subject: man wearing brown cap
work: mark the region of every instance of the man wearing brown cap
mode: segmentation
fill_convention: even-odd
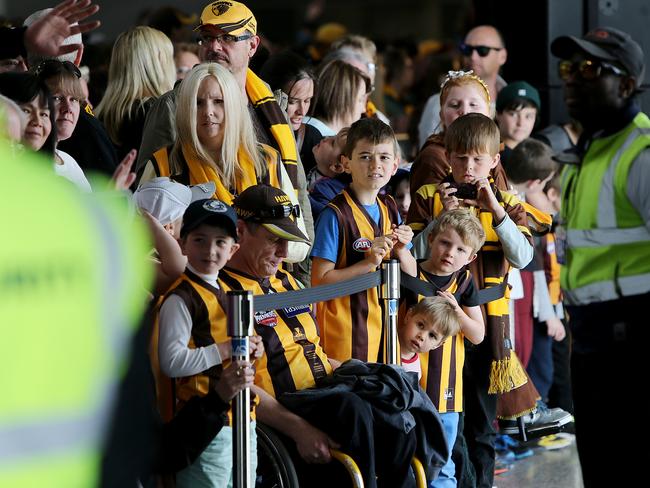
[[[310,207],[306,190],[306,181],[303,167],[299,160],[294,137],[285,115],[267,84],[248,68],[250,60],[256,52],[261,40],[257,34],[257,22],[251,10],[245,4],[232,0],[219,0],[209,4],[204,8],[200,18],[200,22],[196,29],[199,45],[199,57],[202,62],[215,62],[227,68],[234,76],[248,102],[248,108],[255,127],[258,141],[270,145],[279,151],[285,167],[294,187],[298,190],[298,198],[308,232],[313,234],[313,226]],[[175,121],[177,84],[175,88],[156,100],[147,115],[143,131],[143,137],[138,156],[137,169],[141,170],[157,149],[173,144],[176,138],[176,128]]]
[[[338,471],[329,466],[316,466],[331,462],[330,448],[340,447],[353,456],[361,469],[367,487],[377,487],[375,472],[380,476],[380,486],[395,488],[412,486],[408,473],[410,460],[415,449],[414,433],[405,434],[397,429],[390,429],[374,419],[368,403],[353,395],[341,395],[326,399],[316,408],[311,408],[312,417],[303,411],[298,415],[284,407],[278,400],[285,394],[304,390],[321,384],[339,365],[338,361],[330,360],[322,348],[312,303],[255,313],[254,324],[256,333],[261,336],[267,352],[256,364],[255,393],[261,398],[257,410],[257,418],[292,439],[290,449],[296,448],[303,461],[297,464],[299,474],[305,471],[308,477],[300,486],[335,486],[329,473]],[[219,275],[219,284],[223,290],[251,290],[254,295],[265,295],[300,289],[295,280],[280,267],[287,254],[287,241],[306,242],[307,238],[296,225],[295,217],[298,210],[281,190],[267,185],[257,185],[247,189],[233,202],[238,218],[237,227],[240,247]]]
[[[638,469],[650,460],[650,444],[644,441],[650,433],[650,424],[642,419],[635,421],[640,405],[634,396],[647,382],[647,345],[650,341],[647,312],[650,299],[650,119],[641,111],[635,99],[644,78],[644,56],[641,47],[625,32],[606,27],[595,29],[580,38],[565,36],[554,39],[550,51],[559,59],[559,74],[565,84],[564,95],[570,116],[582,124],[584,131],[573,154],[564,153],[556,159],[566,163],[562,173],[562,224],[558,257],[564,257],[561,281],[573,336],[572,372],[577,441],[585,486],[638,486]],[[629,425],[618,421],[626,414],[633,415]]]

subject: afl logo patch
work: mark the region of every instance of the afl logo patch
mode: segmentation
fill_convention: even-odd
[[[354,241],[353,245],[352,246],[355,251],[361,252],[365,252],[369,250],[370,250],[372,243],[369,239],[363,237]]]

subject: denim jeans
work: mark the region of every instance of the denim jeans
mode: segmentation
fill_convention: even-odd
[[[225,426],[217,435],[193,464],[176,474],[176,488],[231,488],[233,484],[232,433],[232,427]],[[249,457],[250,461],[251,486],[255,485],[257,462],[257,440],[255,428],[256,423],[251,421],[250,428],[251,432]]]
[[[446,413],[441,413],[440,418],[442,422],[449,451],[449,456],[447,462],[442,468],[437,478],[429,484],[429,488],[455,488],[457,484],[455,476],[455,464],[451,455],[456,439],[459,420],[459,414],[456,412],[450,412]]]

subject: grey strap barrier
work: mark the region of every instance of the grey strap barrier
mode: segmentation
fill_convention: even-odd
[[[331,300],[331,299],[349,295],[375,287],[378,287],[381,283],[381,271],[376,271],[371,273],[350,279],[342,282],[294,291],[272,294],[255,296],[254,301],[253,308],[255,312],[273,310],[290,307]]]
[[[435,296],[439,290],[439,289],[429,282],[413,277],[404,273],[401,273],[401,285],[406,288],[420,295],[427,296]],[[507,288],[507,282],[504,282],[498,285],[482,289],[478,291],[479,306],[498,299],[503,297]]]

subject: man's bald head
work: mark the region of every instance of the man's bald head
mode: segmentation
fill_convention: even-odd
[[[464,41],[465,46],[475,47],[482,46],[490,48],[486,56],[481,57],[476,49],[463,56],[463,60],[466,68],[471,69],[480,77],[488,83],[493,83],[501,67],[507,61],[507,53],[502,35],[495,27],[488,25],[481,25],[470,30],[467,34]]]

